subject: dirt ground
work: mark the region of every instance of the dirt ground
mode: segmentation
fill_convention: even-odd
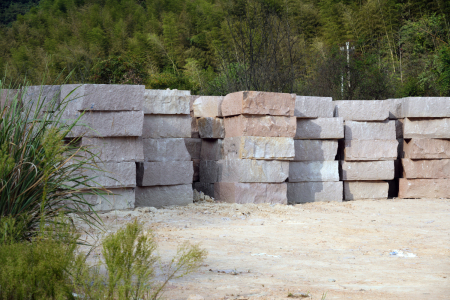
[[[355,201],[340,203],[314,203],[292,206],[261,204],[244,204],[200,203],[182,207],[170,207],[152,212],[132,211],[116,211],[100,214],[110,232],[137,218],[153,231],[159,243],[159,253],[166,262],[174,255],[178,244],[187,240],[193,243],[199,243],[208,250],[208,257],[198,272],[171,282],[164,297],[168,299],[185,299],[193,295],[199,295],[206,299],[287,299],[289,293],[310,293],[308,299],[321,299],[325,292],[327,299],[450,299],[450,200],[434,199],[406,200],[395,199],[374,201]],[[393,250],[403,251],[393,256]]]

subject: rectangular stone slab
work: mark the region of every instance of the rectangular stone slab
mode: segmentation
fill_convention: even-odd
[[[82,173],[92,178],[95,177],[90,183],[92,187],[118,188],[131,187],[136,187],[136,167],[135,162],[108,162],[106,163],[97,163],[97,166],[92,166],[92,168],[99,168],[104,171],[90,170],[86,170]]]
[[[136,187],[136,196],[135,207],[153,207],[160,208],[165,206],[180,205],[187,205],[193,203],[193,192],[191,184],[185,184],[181,185],[160,186],[144,187]]]
[[[403,110],[404,117],[411,118],[450,118],[450,98],[446,97],[409,97],[404,99]]]
[[[164,162],[145,162],[137,163],[137,186],[142,186],[174,185],[185,184],[192,184],[193,176],[194,174],[192,161],[166,161]]]
[[[295,139],[339,139],[344,138],[344,126],[342,118],[319,118],[315,119],[297,119],[296,124],[297,122],[296,128]]]
[[[136,162],[144,160],[144,149],[142,140],[138,137],[124,137],[102,138],[91,138],[83,137],[81,143],[83,146],[87,146],[93,154],[98,155],[94,158],[96,161],[111,162]]]
[[[391,140],[345,140],[344,157],[344,161],[374,161],[389,160],[393,160],[397,159],[398,153],[398,148],[399,142],[395,139]]]
[[[191,161],[191,156],[189,153],[185,143],[185,139],[181,138],[149,139],[145,138],[143,139],[144,157],[143,161],[162,162],[185,161]]]
[[[306,162],[289,162],[289,182],[306,182],[313,181],[317,182],[328,181],[339,181],[339,161],[308,161]]]
[[[293,161],[330,161],[334,160],[337,154],[338,146],[338,140],[331,141],[325,140],[294,140],[295,156]]]
[[[411,120],[406,117],[404,124],[404,139],[419,138],[447,139],[450,139],[450,118],[429,120]]]
[[[333,201],[338,202],[342,202],[343,198],[343,186],[342,182],[336,181],[338,182],[309,182],[287,183],[287,196],[289,204],[296,204],[314,202],[328,202]]]
[[[203,192],[204,194],[210,196],[208,197],[214,198],[214,183],[210,183],[194,182],[193,184],[193,188],[199,192]]]
[[[223,150],[225,159],[251,159],[274,160],[292,160],[294,157],[294,141],[292,138],[280,137],[254,137],[237,137],[225,138],[223,141]]]
[[[372,199],[386,199],[388,196],[389,186],[388,182],[382,181],[344,181],[344,200]]]
[[[287,204],[287,183],[234,183],[220,182],[214,184],[214,196],[215,200],[230,203],[237,203],[242,204],[249,203],[253,203],[257,204],[261,203],[280,204]]]
[[[209,118],[198,118],[197,120],[197,124],[199,132],[200,137],[203,138],[224,138],[225,136],[225,130],[224,123],[223,119],[219,118],[211,118],[207,117]]]
[[[394,179],[394,161],[382,161],[360,162],[350,162],[340,161],[340,170],[341,180],[346,181],[366,181],[389,180]]]
[[[113,189],[107,189],[110,193],[103,195],[84,195],[84,199],[92,206],[95,211],[105,211],[116,210],[135,209],[135,188],[115,188]],[[87,205],[82,207],[86,210],[89,210],[89,207]]]
[[[295,110],[294,115],[298,118],[332,118],[333,116],[335,106],[333,102],[331,97],[324,97],[302,96],[296,96],[295,105]]]
[[[403,111],[403,107],[404,99],[402,98],[399,98],[395,99],[389,99],[385,100],[387,104],[389,111],[389,119],[401,119],[405,118]]]
[[[345,121],[344,127],[345,129],[345,139],[348,140],[396,140],[396,125],[395,121],[381,122],[365,122]]]
[[[144,138],[187,138],[191,137],[191,117],[188,115],[145,115],[142,136]]]
[[[384,100],[342,100],[338,101],[334,101],[335,106],[335,110],[334,117],[342,117],[346,121],[350,120],[357,121],[381,121],[385,120],[389,118],[389,107],[388,103]]]
[[[48,111],[52,111],[57,109],[60,102],[61,89],[61,85],[42,85],[40,86],[29,86],[22,88],[21,93],[22,100],[25,107],[31,107],[31,113],[34,113],[38,109],[43,112]]]
[[[450,159],[450,140],[434,139],[412,139],[408,141],[406,139],[403,143],[403,148],[404,158],[417,159]]]
[[[283,116],[294,116],[295,99],[295,95],[291,94],[267,92],[249,91],[242,92],[237,92],[226,95],[223,100],[222,105],[222,116],[231,116],[244,114],[251,115],[260,115]]]
[[[190,102],[191,98],[190,91],[186,90],[152,90],[146,89],[143,96],[143,109],[145,114],[170,115],[174,115],[178,114],[189,115],[190,113]]]
[[[296,129],[296,117],[274,116],[266,116],[244,115],[238,115],[240,116],[230,117],[224,119],[225,131],[225,137],[246,136],[278,137],[294,137]]]
[[[201,160],[206,161],[216,161],[220,160],[224,158],[223,147],[223,139],[202,139],[201,155],[200,156]]]
[[[185,138],[184,140],[186,148],[189,153],[191,157],[191,159],[200,159],[202,142],[202,139],[198,138]]]
[[[414,179],[418,178],[421,179],[449,178],[450,178],[450,159],[430,160],[412,160],[408,158],[402,158],[403,174],[403,178]]]
[[[399,198],[450,198],[450,179],[413,179],[399,178]]]
[[[194,116],[197,117],[211,117],[213,118],[218,117],[222,117],[221,105],[224,97],[222,96],[200,96],[194,101],[193,106]]]

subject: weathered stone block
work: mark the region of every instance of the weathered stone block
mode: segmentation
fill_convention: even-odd
[[[241,115],[224,119],[225,131],[225,137],[246,136],[276,137],[294,137],[296,128],[296,117],[272,116],[261,116]]]
[[[199,96],[193,104],[194,117],[204,118],[209,117],[213,118],[218,117],[222,117],[221,105],[224,97],[222,96]]]
[[[413,179],[399,178],[399,198],[450,198],[450,179]]]
[[[446,178],[450,178],[450,159],[430,160],[412,160],[408,158],[402,159],[403,173],[404,178],[412,179],[421,178],[425,179]]]
[[[382,181],[344,181],[344,199],[347,200],[370,199],[385,199],[388,197],[389,183]]]
[[[237,92],[226,95],[223,100],[222,105],[222,116],[231,116],[244,114],[253,115],[289,116],[294,116],[295,99],[295,95],[291,94],[267,92],[249,91],[242,92]]]
[[[423,138],[450,139],[450,118],[429,120],[411,120],[406,117],[404,124],[404,139],[419,138]]]
[[[189,153],[191,157],[191,159],[200,159],[202,142],[202,139],[198,138],[185,138],[184,140],[186,148]]]
[[[289,182],[307,182],[312,181],[316,182],[329,181],[339,181],[339,161],[308,161],[306,162],[289,162]]]
[[[296,128],[295,139],[339,139],[344,138],[344,126],[342,118],[319,118],[317,119],[297,119],[297,124]]]
[[[61,85],[42,85],[40,86],[30,86],[22,88],[21,92],[23,104],[26,108],[27,107],[31,106],[31,113],[34,113],[38,109],[43,112],[46,111],[52,111],[56,110],[60,102],[61,89]]]
[[[403,113],[404,117],[409,118],[450,118],[450,98],[446,97],[410,97],[404,98],[403,109]]]
[[[330,161],[334,160],[337,154],[338,146],[338,141],[316,140],[294,140],[295,156],[293,161]]]
[[[403,143],[403,150],[404,158],[417,159],[450,159],[450,140],[434,139],[412,139],[409,141],[405,140]]]
[[[248,203],[260,203],[283,204],[287,204],[287,183],[236,183],[220,182],[214,184],[214,197],[217,201],[221,201],[229,203],[237,203],[241,204]]]
[[[116,188],[112,189],[108,189],[110,193],[101,196],[97,195],[84,195],[85,200],[90,204],[95,211],[103,211],[116,210],[133,209],[135,206],[135,188]],[[83,206],[84,209],[89,210],[88,206]]]
[[[201,155],[200,156],[201,160],[208,161],[216,161],[220,160],[224,158],[223,147],[223,139],[202,139]]]
[[[143,96],[143,109],[145,114],[168,115],[175,115],[179,114],[188,115],[190,114],[190,102],[191,98],[190,91],[184,90],[149,90],[148,88]]]
[[[143,138],[144,157],[143,161],[154,162],[162,162],[185,161],[190,161],[191,157],[189,153],[185,143],[185,139],[181,138],[173,138],[153,139],[149,139]]]
[[[339,181],[334,182],[309,182],[287,183],[287,196],[289,204],[296,204],[312,202],[320,202],[324,201],[328,202],[331,201],[342,202],[343,198],[343,183]]]
[[[345,139],[348,140],[396,140],[396,125],[395,121],[381,122],[364,122],[346,121],[344,126],[345,130]]]
[[[324,97],[302,96],[296,96],[295,105],[295,110],[294,115],[298,118],[333,118],[334,108],[335,106],[333,102],[331,97]]]
[[[95,178],[89,183],[94,187],[98,187],[101,186],[107,188],[113,188],[136,187],[136,167],[135,162],[108,162],[106,163],[97,163],[98,168],[102,170],[102,171],[93,170],[89,169],[84,171],[83,174],[91,178]]]
[[[18,104],[21,100],[21,90],[15,89],[0,89],[0,107],[2,107],[2,108],[6,105],[10,106],[12,102],[16,100]]]
[[[187,205],[193,203],[193,192],[191,184],[184,184],[180,185],[161,186],[143,187],[136,187],[136,196],[135,207],[154,207],[158,208],[166,206],[177,205]]]
[[[142,136],[144,138],[187,138],[191,137],[191,117],[188,115],[145,115]]]
[[[210,183],[194,182],[193,185],[194,189],[200,192],[202,192],[212,198],[214,198],[214,183]]]
[[[294,141],[292,138],[280,137],[255,137],[252,136],[248,137],[237,137],[225,138],[223,141],[223,150],[225,159],[252,159],[275,160],[292,160],[294,157]]]
[[[362,162],[349,162],[341,161],[340,164],[341,180],[348,181],[368,181],[385,180],[389,180],[394,179],[394,161],[384,161]]]
[[[98,155],[94,158],[96,161],[109,162],[136,162],[144,160],[144,149],[142,140],[138,137],[124,137],[102,138],[92,138],[82,137],[82,145],[89,147],[89,149],[93,154]]]
[[[197,119],[197,123],[199,131],[199,134],[201,138],[224,138],[225,136],[225,130],[224,123],[223,119],[217,118],[211,118],[207,117],[209,118],[199,118]]]
[[[393,160],[397,159],[398,153],[398,142],[395,138],[394,140],[345,140],[344,157],[344,161],[366,161],[389,160]]]
[[[335,107],[335,117],[342,117],[345,121],[349,120],[358,121],[381,121],[385,120],[389,118],[389,104],[384,100],[341,100],[339,101],[334,101]]]
[[[185,184],[192,184],[193,177],[194,173],[192,161],[167,161],[163,162],[149,162],[137,163],[137,185],[142,187],[143,186],[176,185]]]

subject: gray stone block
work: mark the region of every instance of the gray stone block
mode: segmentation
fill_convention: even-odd
[[[202,192],[212,198],[214,198],[214,183],[210,183],[194,182],[193,185],[194,189],[200,192]]]
[[[61,87],[60,85],[43,85],[39,86],[30,86],[22,88],[21,93],[23,103],[24,107],[31,107],[31,113],[33,114],[38,108],[41,112],[50,111],[55,111],[60,103]]]
[[[339,139],[344,138],[344,126],[342,118],[319,118],[317,119],[297,119],[296,133],[294,139]]]
[[[294,116],[295,98],[295,94],[252,91],[242,91],[229,94],[224,97],[221,110],[223,116],[232,116],[244,114],[249,115],[260,115],[283,116]]]
[[[199,134],[201,138],[224,138],[225,136],[225,130],[224,123],[223,119],[217,118],[212,118],[209,117],[205,118],[198,118],[197,120],[197,124],[199,132]]]
[[[286,183],[236,183],[220,182],[214,184],[214,197],[217,201],[221,201],[229,203],[237,203],[241,204],[250,203],[254,203],[287,204],[287,187]]]
[[[145,115],[142,136],[144,138],[187,138],[191,137],[191,117],[188,115]]]
[[[142,187],[143,186],[174,185],[187,184],[192,184],[193,176],[194,174],[192,161],[167,161],[163,162],[149,162],[137,163],[137,185]]]
[[[409,97],[404,99],[403,109],[403,113],[404,117],[409,118],[450,118],[450,97]]]
[[[109,162],[105,163],[97,163],[97,166],[92,166],[92,168],[99,169],[103,171],[89,169],[84,171],[83,174],[93,179],[90,181],[90,185],[94,187],[116,188],[135,187],[136,185],[136,167],[135,162]]]
[[[200,156],[201,160],[206,161],[216,161],[220,160],[224,158],[223,147],[223,139],[202,139],[201,154]]]
[[[134,162],[143,161],[144,157],[144,150],[142,140],[138,137],[124,137],[102,138],[91,138],[83,137],[81,143],[83,146],[87,146],[92,154],[96,155],[95,161],[110,162]]]
[[[0,89],[0,105],[2,108],[6,105],[10,106],[13,102],[13,101],[17,101],[16,103],[18,104],[21,100],[21,90],[17,89]]]
[[[404,124],[404,139],[418,138],[419,139],[429,138],[436,139],[450,139],[450,118],[439,119],[429,120],[411,120],[406,117]]]
[[[125,209],[134,209],[135,205],[135,188],[115,188],[113,189],[107,189],[110,193],[103,195],[85,195],[84,198],[92,207],[96,211],[124,210]],[[83,206],[84,209],[89,210],[88,206]]]
[[[199,170],[199,174],[200,182],[203,183],[214,183],[219,181],[219,178],[220,166],[217,161],[201,160],[200,163]]]
[[[396,121],[380,122],[365,122],[345,121],[344,127],[345,129],[345,139],[348,140],[396,140]]]
[[[170,115],[174,115],[178,114],[189,115],[190,113],[190,102],[191,98],[190,91],[184,90],[151,90],[147,89],[143,98],[144,103],[143,108],[145,114]]]
[[[343,183],[339,181],[334,182],[309,182],[287,183],[287,196],[289,204],[296,204],[312,202],[328,202],[332,201],[337,202],[342,202],[343,198]]]
[[[184,140],[187,150],[189,153],[191,157],[191,159],[200,159],[201,153],[202,139],[198,138],[185,138]]]
[[[185,161],[190,161],[191,157],[189,153],[185,143],[185,139],[181,138],[149,139],[145,138],[143,139],[144,157],[143,161],[154,162],[162,162]]]
[[[386,199],[388,196],[389,185],[388,182],[382,181],[344,181],[344,199],[347,200],[370,199]]]
[[[294,157],[294,141],[292,138],[282,137],[261,137],[246,136],[242,137],[235,137],[225,138],[223,141],[223,151],[225,159],[250,159],[273,160],[292,160]]]
[[[338,146],[338,140],[331,141],[325,140],[294,140],[295,156],[293,161],[330,161],[334,160],[337,154]]]
[[[194,116],[201,118],[209,117],[213,118],[218,117],[222,117],[221,106],[224,96],[200,96],[194,101],[193,106]]]
[[[185,184],[181,185],[162,186],[142,187],[136,187],[136,196],[135,207],[153,207],[160,208],[165,206],[180,205],[187,205],[193,203],[193,192],[191,184]]]
[[[394,179],[395,174],[394,165],[394,161],[383,161],[361,162],[349,162],[341,161],[340,166],[341,180],[346,181],[369,181],[386,180],[390,180]]]
[[[344,159],[346,161],[372,161],[393,160],[397,159],[398,153],[398,142],[395,138],[394,140],[345,140]]]
[[[294,115],[298,118],[333,118],[334,109],[335,105],[331,97],[324,97],[302,96],[296,96],[295,105],[295,110]]]
[[[334,117],[342,117],[346,121],[350,120],[357,121],[383,121],[389,118],[389,103],[384,100],[342,100],[338,101],[334,101],[335,105],[335,110]]]
[[[289,182],[307,182],[312,181],[316,182],[329,181],[339,181],[339,161],[308,161],[306,162],[289,162]]]

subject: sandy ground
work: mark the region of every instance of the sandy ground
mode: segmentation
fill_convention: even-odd
[[[166,262],[174,255],[178,244],[184,241],[198,243],[209,252],[207,259],[198,272],[171,282],[164,297],[168,299],[186,299],[191,295],[200,295],[206,299],[287,299],[288,293],[310,293],[309,299],[321,299],[326,292],[326,299],[450,299],[450,200],[431,199],[410,200],[355,201],[340,203],[313,203],[297,206],[206,203],[193,204],[186,207],[170,207],[153,212],[131,211],[116,211],[100,214],[107,230],[113,231],[136,218],[144,223],[144,228],[153,230],[159,244],[159,253]],[[401,250],[406,257],[389,254],[395,250]]]

